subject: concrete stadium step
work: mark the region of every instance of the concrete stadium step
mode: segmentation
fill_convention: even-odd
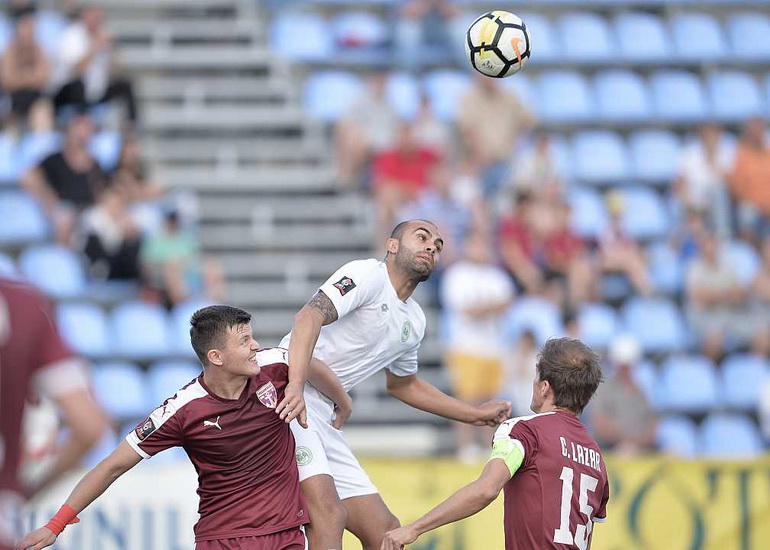
[[[151,76],[139,79],[137,92],[144,100],[176,100],[180,101],[197,99],[205,101],[218,100],[242,101],[246,99],[253,100],[268,100],[287,99],[292,97],[293,89],[287,80],[270,77],[224,77],[215,79],[190,76]]]
[[[214,11],[220,12],[229,11],[235,14],[238,8],[242,5],[241,0],[86,0],[85,4],[93,4],[101,6],[110,14],[163,13],[172,13],[176,15],[183,13],[199,14]]]
[[[150,71],[155,70],[178,70],[191,69],[198,73],[207,70],[214,70],[220,72],[242,69],[250,70],[261,69],[264,73],[268,70],[271,58],[267,50],[261,47],[221,46],[217,47],[205,46],[198,46],[162,48],[139,46],[121,48],[121,58],[128,67],[134,70]]]
[[[233,20],[229,18],[200,20],[190,19],[159,19],[153,14],[148,14],[145,19],[135,18],[129,21],[123,20],[113,21],[108,27],[119,44],[125,46],[145,44],[145,45],[162,46],[209,43],[207,44],[250,45],[257,43],[261,37],[261,28],[245,21]]]
[[[256,107],[245,109],[239,106],[204,106],[193,108],[171,106],[146,105],[144,118],[146,128],[151,131],[156,130],[187,129],[198,130],[221,129],[225,128],[238,130],[249,129],[296,129],[302,126],[306,120],[306,115],[303,110],[297,107],[282,106],[278,107]]]
[[[231,169],[181,168],[171,168],[167,167],[162,170],[163,181],[172,188],[188,188],[201,189],[266,191],[277,190],[285,192],[313,191],[317,192],[337,189],[332,168],[322,168],[309,170],[305,167],[276,169],[258,168],[241,169],[236,167]]]
[[[261,217],[265,218],[264,223],[270,223],[314,220],[319,221],[359,219],[363,216],[367,216],[370,210],[369,205],[363,197],[343,196],[310,196],[304,197],[300,195],[295,198],[267,199],[255,196],[238,198],[228,197],[207,196],[201,200],[201,218],[205,223],[219,220],[231,222],[236,221],[251,221]]]
[[[223,253],[214,255],[222,264],[227,274],[233,278],[240,278],[250,276],[255,278],[262,277],[284,278],[287,273],[301,272],[314,283],[325,278],[341,266],[355,258],[351,253],[334,251],[328,252],[310,252],[304,253],[282,252],[255,252]]]
[[[224,159],[235,158],[248,164],[294,162],[316,163],[330,161],[330,153],[316,141],[310,142],[300,138],[286,139],[253,138],[249,139],[169,138],[161,139],[149,139],[145,150],[147,157],[157,162],[171,164],[193,162],[220,162]]]
[[[313,223],[288,225],[277,231],[264,231],[263,227],[246,223],[203,224],[202,239],[204,247],[211,251],[218,250],[312,250],[316,249],[361,251],[371,249],[371,236],[366,232],[351,231],[350,224],[320,225]]]

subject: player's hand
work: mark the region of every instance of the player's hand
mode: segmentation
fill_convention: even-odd
[[[493,400],[477,407],[478,419],[472,423],[479,426],[485,425],[494,427],[502,423],[510,417],[511,409],[511,402],[502,400]]]
[[[345,394],[346,398],[345,403],[335,403],[335,416],[331,426],[340,431],[352,412],[352,398],[347,394]]]
[[[42,527],[27,535],[21,542],[16,545],[16,550],[24,550],[28,549],[37,550],[50,546],[56,541],[57,537],[52,531],[44,527]]]
[[[274,411],[287,423],[296,418],[303,428],[307,428],[306,408],[303,394],[304,388],[304,384],[298,384],[289,382],[285,389],[284,398]]]
[[[387,532],[381,545],[381,550],[399,550],[403,549],[405,545],[410,544],[416,541],[419,535],[411,526],[404,526],[397,529]]]

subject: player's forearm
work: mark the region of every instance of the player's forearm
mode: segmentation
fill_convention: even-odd
[[[499,493],[494,493],[486,489],[476,481],[462,488],[422,517],[410,525],[420,534],[430,531],[439,527],[468,517],[480,511],[493,502]]]
[[[403,402],[415,408],[449,419],[471,424],[479,419],[475,408],[442,392],[427,382],[415,376],[409,383],[401,385],[388,385],[388,392]]]
[[[310,360],[323,324],[322,316],[306,306],[295,316],[289,347],[289,382],[304,384],[308,376]]]
[[[313,386],[339,406],[349,405],[350,397],[339,379],[333,371],[324,363],[317,359],[313,358],[310,362],[309,367],[309,381]]]

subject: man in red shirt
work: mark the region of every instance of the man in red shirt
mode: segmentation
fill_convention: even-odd
[[[609,490],[606,467],[598,446],[577,417],[593,396],[602,378],[598,355],[578,339],[558,338],[547,341],[539,356],[531,406],[536,415],[513,418],[502,423],[494,436],[492,454],[485,468],[478,479],[460,490],[422,517],[411,524],[389,532],[382,543],[382,550],[400,549],[413,542],[423,533],[477,513],[496,499],[501,489],[505,492],[504,510],[505,550],[556,549],[561,550],[574,549],[587,550],[590,546],[593,523],[605,521]]]
[[[290,379],[286,350],[279,348],[260,349],[252,334],[251,315],[244,311],[230,306],[210,306],[197,311],[191,318],[191,343],[203,365],[203,373],[166,400],[135,428],[115,450],[80,481],[57,514],[47,525],[28,535],[21,543],[22,548],[32,547],[36,550],[52,545],[65,525],[79,521],[75,516],[97,498],[119,477],[142,460],[173,446],[182,446],[198,472],[199,520],[195,527],[196,550],[303,550],[307,544],[301,527],[309,521],[300,492],[294,440],[289,425],[274,412]],[[321,362],[310,364],[310,374],[331,373]]]
[[[0,550],[9,550],[20,533],[16,531],[23,502],[32,495],[46,487],[78,463],[91,447],[97,443],[108,426],[103,413],[91,397],[88,378],[82,361],[74,356],[62,340],[53,321],[48,300],[33,288],[16,281],[0,278]],[[32,392],[45,395],[56,404],[69,435],[57,451],[51,466],[34,482],[20,479],[19,471],[23,455],[22,423],[26,400]]]

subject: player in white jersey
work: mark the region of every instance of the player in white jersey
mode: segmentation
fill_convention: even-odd
[[[306,368],[312,357],[326,363],[339,378],[345,390],[324,396],[315,387],[324,381],[311,379],[304,392],[308,429],[303,429],[293,422],[302,491],[310,513],[311,527],[308,532],[311,550],[341,549],[343,531],[346,527],[360,539],[365,549],[379,547],[386,531],[398,525],[398,520],[389,510],[354,456],[339,429],[349,415],[352,407],[347,391],[379,370],[386,369],[388,392],[410,406],[451,419],[477,425],[497,425],[510,415],[510,402],[492,401],[476,408],[443,393],[417,376],[418,352],[426,327],[425,314],[411,295],[419,283],[428,279],[437,264],[444,242],[435,224],[424,220],[412,220],[397,225],[387,242],[387,252],[384,261],[373,259],[353,261],[343,266],[330,277],[296,316],[292,332],[280,344],[289,349],[289,364],[298,372]],[[286,398],[277,411],[285,418],[296,416],[296,401]],[[323,383],[324,388],[335,386]]]

